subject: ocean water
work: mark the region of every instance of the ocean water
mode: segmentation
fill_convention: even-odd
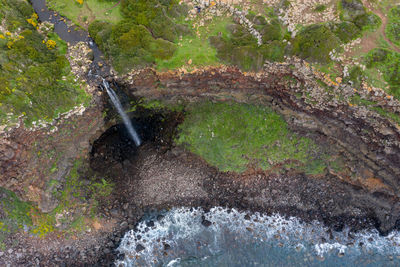
[[[349,233],[349,229],[345,229],[341,232],[333,232],[317,222],[309,223],[302,223],[296,218],[285,218],[277,214],[269,216],[257,213],[248,216],[244,213],[233,209],[215,207],[206,213],[200,208],[177,208],[158,214],[150,214],[139,224],[137,228],[126,233],[118,249],[121,254],[120,260],[116,261],[116,266],[400,266],[400,233],[395,231],[385,237],[379,236],[378,231],[364,231],[356,233]],[[203,219],[210,221],[211,225],[207,227],[202,224]]]

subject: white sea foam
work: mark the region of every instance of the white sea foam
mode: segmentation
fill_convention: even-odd
[[[360,255],[367,252],[376,252],[386,255],[400,256],[400,232],[393,232],[384,238],[376,231],[365,231],[349,234],[349,229],[345,228],[342,232],[331,232],[319,222],[305,223],[294,217],[286,218],[278,214],[266,215],[255,213],[247,217],[246,213],[219,207],[215,207],[206,213],[200,208],[193,209],[183,208],[175,208],[165,213],[162,219],[154,221],[154,226],[147,226],[145,221],[138,224],[137,229],[127,232],[117,250],[125,255],[123,259],[116,262],[117,266],[152,265],[161,261],[166,266],[180,266],[183,254],[187,252],[197,254],[193,256],[207,260],[209,256],[224,254],[225,247],[236,242],[243,244],[254,242],[261,244],[269,244],[273,247],[283,246],[296,252],[310,254],[321,257],[329,255],[338,255],[343,256],[343,254]],[[202,225],[202,217],[212,223],[208,228]],[[138,245],[144,246],[143,250],[137,252]],[[169,245],[166,251],[165,244]]]

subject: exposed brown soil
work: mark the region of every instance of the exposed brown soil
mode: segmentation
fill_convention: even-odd
[[[364,0],[363,3],[366,8],[380,17],[382,21],[381,26],[377,30],[372,33],[367,33],[361,38],[361,42],[357,46],[357,48],[345,54],[346,57],[351,57],[367,53],[373,49],[379,47],[379,38],[382,37],[389,44],[391,49],[395,51],[400,53],[400,48],[393,44],[389,38],[387,38],[385,30],[388,22],[387,16],[378,8],[374,8],[369,1]]]

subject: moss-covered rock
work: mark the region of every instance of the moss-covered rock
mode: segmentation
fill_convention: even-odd
[[[275,19],[271,21],[271,23],[264,25],[260,31],[262,38],[263,43],[265,43],[276,40],[282,40],[284,35],[284,31],[283,28],[280,23],[277,19]]]
[[[338,3],[340,14],[341,19],[344,20],[352,21],[358,16],[366,14],[366,11],[361,0],[340,0]]]
[[[343,21],[343,22],[335,24],[331,24],[330,26],[332,31],[343,43],[347,43],[361,36],[361,31],[359,27],[358,27],[353,23],[349,21]]]
[[[353,66],[349,71],[349,75],[346,77],[345,77],[343,81],[351,84],[353,87],[358,88],[360,87],[365,75],[361,68],[358,66]]]
[[[340,44],[340,39],[331,31],[327,25],[319,24],[315,24],[306,27],[299,32],[293,41],[293,53],[301,57],[301,58],[322,63],[326,63],[330,61],[329,53],[334,49],[338,48]]]
[[[284,56],[286,51],[286,46],[283,42],[279,41],[275,40],[277,41],[273,41],[268,44],[263,45],[260,47],[261,51],[264,56],[264,58],[270,61],[277,61],[279,62],[284,60]]]
[[[373,13],[366,13],[355,17],[353,21],[356,26],[363,31],[367,31],[365,30],[371,31],[375,31],[380,26],[382,22],[380,18],[380,17]]]

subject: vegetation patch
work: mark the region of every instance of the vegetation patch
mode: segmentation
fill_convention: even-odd
[[[211,36],[219,35],[224,36],[228,36],[227,26],[232,22],[231,18],[223,17],[213,19],[213,21],[203,26],[199,26],[198,30],[198,34],[190,34],[176,40],[176,50],[170,59],[156,59],[157,68],[160,70],[170,69],[174,69],[185,66],[189,69],[200,66],[206,66],[217,65],[219,61],[215,47],[212,46],[208,40]]]
[[[388,23],[385,30],[386,32],[387,37],[396,45],[400,47],[400,5],[396,5],[398,6],[394,7],[389,11],[388,16]]]
[[[361,98],[361,96],[357,94],[356,94],[351,98],[351,103],[354,105],[358,105],[367,107],[371,110],[373,110],[382,116],[395,122],[400,125],[400,115],[397,114],[386,110],[384,108],[380,107],[378,103],[373,101]]]
[[[248,18],[254,23],[255,27],[261,34],[263,36],[261,45],[258,45],[257,40],[246,28],[238,24],[231,24],[227,26],[228,32],[210,37],[211,44],[216,48],[218,57],[223,63],[234,65],[246,71],[257,71],[263,68],[265,60],[274,61],[283,61],[287,45],[283,41],[287,31],[275,17],[268,23],[263,16],[259,16],[249,15]]]
[[[388,92],[400,100],[400,53],[390,50],[382,48],[375,48],[368,53],[365,57],[365,61],[367,68],[371,69],[373,68],[377,69],[383,73],[383,77],[390,87]]]
[[[338,9],[340,13],[340,18],[344,21],[349,21],[353,23],[362,31],[374,31],[380,26],[382,22],[380,18],[375,14],[371,12],[367,12],[361,0],[340,0],[338,3]]]
[[[115,185],[105,178],[93,177],[84,180],[79,170],[82,165],[81,161],[77,160],[64,182],[52,180],[48,183],[48,188],[59,201],[59,205],[51,212],[47,214],[43,213],[32,203],[20,200],[15,193],[0,187],[0,241],[10,234],[19,231],[24,231],[37,236],[43,237],[52,232],[57,231],[63,234],[69,234],[78,232],[86,229],[85,221],[91,217],[96,215],[98,206],[101,201],[110,195]]]
[[[176,140],[176,144],[184,144],[192,152],[200,156],[210,164],[217,167],[222,171],[244,172],[248,167],[260,168],[266,171],[276,165],[283,167],[303,169],[312,174],[322,173],[326,168],[325,156],[311,139],[299,136],[289,130],[287,125],[282,117],[266,107],[226,102],[213,103],[209,102],[203,102],[190,107],[184,122],[180,126],[180,135]]]
[[[322,12],[326,10],[327,8],[327,6],[323,4],[317,4],[314,9],[313,11],[316,12]]]
[[[28,2],[20,0],[14,1],[5,1],[0,8],[0,15],[5,18],[6,32],[0,32],[0,124],[6,124],[12,122],[22,115],[26,124],[29,125],[34,121],[42,120],[49,121],[57,117],[59,113],[65,112],[77,105],[88,102],[89,98],[79,84],[75,82],[75,78],[70,71],[69,63],[63,54],[65,50],[65,45],[53,32],[44,37],[38,33],[36,28],[38,27],[37,16]]]
[[[121,11],[124,19],[116,24],[105,21],[97,20],[90,24],[89,28],[89,32],[104,53],[111,61],[113,66],[118,72],[125,73],[134,68],[148,66],[155,64],[156,60],[166,60],[172,57],[176,49],[176,45],[172,42],[189,31],[184,25],[176,23],[174,19],[181,17],[182,7],[177,1],[173,0],[167,1],[149,0],[126,0],[121,2]]]

